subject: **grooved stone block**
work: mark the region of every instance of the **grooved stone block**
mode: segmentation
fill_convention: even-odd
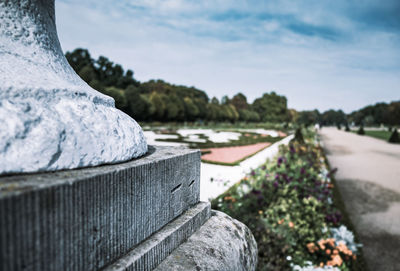
[[[202,202],[191,208],[174,220],[169,223],[159,231],[143,242],[136,247],[126,255],[121,258],[114,263],[104,269],[104,271],[126,271],[152,270],[159,264],[176,248],[184,242],[206,222],[210,218],[211,212],[210,203]]]
[[[126,254],[133,248],[189,208],[199,202],[200,174],[200,151],[173,147],[149,147],[149,152],[145,157],[121,164],[49,173],[0,177],[0,270],[94,270],[102,268]]]

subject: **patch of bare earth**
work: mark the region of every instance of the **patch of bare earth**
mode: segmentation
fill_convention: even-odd
[[[259,143],[250,145],[216,148],[203,149],[202,152],[210,152],[203,155],[202,160],[213,162],[222,163],[234,163],[239,161],[258,152],[272,144],[264,141],[263,143]]]

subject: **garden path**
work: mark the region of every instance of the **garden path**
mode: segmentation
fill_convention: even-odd
[[[343,198],[347,210],[364,246],[363,250],[365,258],[370,270],[400,270],[400,263],[399,259],[400,253],[400,145],[391,144],[381,140],[366,136],[362,136],[332,128],[324,128],[319,132],[332,168],[339,168],[336,176],[337,184]]]

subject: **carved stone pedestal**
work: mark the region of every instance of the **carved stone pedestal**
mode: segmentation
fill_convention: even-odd
[[[206,250],[212,250],[225,255],[219,266],[229,263],[238,263],[238,270],[251,266],[255,267],[256,259],[256,244],[249,230],[242,224],[226,216],[215,217],[204,225],[211,215],[210,204],[199,202],[200,180],[200,154],[198,150],[181,149],[174,147],[150,147],[147,155],[139,159],[124,163],[90,168],[46,173],[0,177],[0,270],[100,270],[152,270],[179,246],[188,239],[193,244],[190,236],[195,233],[196,239],[205,234],[204,243],[200,242],[195,245]],[[205,263],[210,255],[203,253],[196,258]],[[238,262],[237,255],[241,255],[248,265]],[[182,263],[188,263],[182,257]],[[188,250],[186,255],[193,255]]]

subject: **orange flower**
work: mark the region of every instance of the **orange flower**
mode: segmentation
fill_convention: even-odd
[[[335,239],[334,238],[330,238],[326,240],[329,245],[333,247],[335,246]]]
[[[319,242],[318,240],[318,244],[320,248],[324,250],[325,248],[325,241],[324,240],[320,240]]]
[[[258,211],[259,215],[262,215],[264,213],[262,212],[264,211],[260,210]]]
[[[229,201],[227,200],[232,200],[230,201],[234,202],[237,200],[235,198],[230,196],[226,196],[225,198],[224,196],[224,200]]]
[[[336,249],[333,250],[333,255],[338,255],[339,253],[340,252]]]
[[[333,255],[331,256],[332,262],[331,260],[332,266],[341,266],[343,262],[342,257],[341,259],[340,255]]]
[[[294,223],[293,222],[289,222],[289,227],[292,228],[294,227]]]
[[[278,224],[282,224],[284,221],[284,219],[282,219],[278,221]]]
[[[356,255],[354,255],[352,256],[353,260],[356,260],[357,256],[356,258]]]
[[[310,253],[314,253],[315,249],[316,248],[314,243],[308,243],[307,245],[307,249],[308,249]]]
[[[322,267],[324,266],[324,263],[322,262],[321,261],[319,266]]]
[[[341,252],[345,254],[350,256],[353,255],[352,251],[349,249],[348,248],[345,244],[341,242],[337,247],[339,250]]]
[[[331,250],[330,249],[326,249],[326,251],[325,251],[327,255],[330,255],[331,254]]]

